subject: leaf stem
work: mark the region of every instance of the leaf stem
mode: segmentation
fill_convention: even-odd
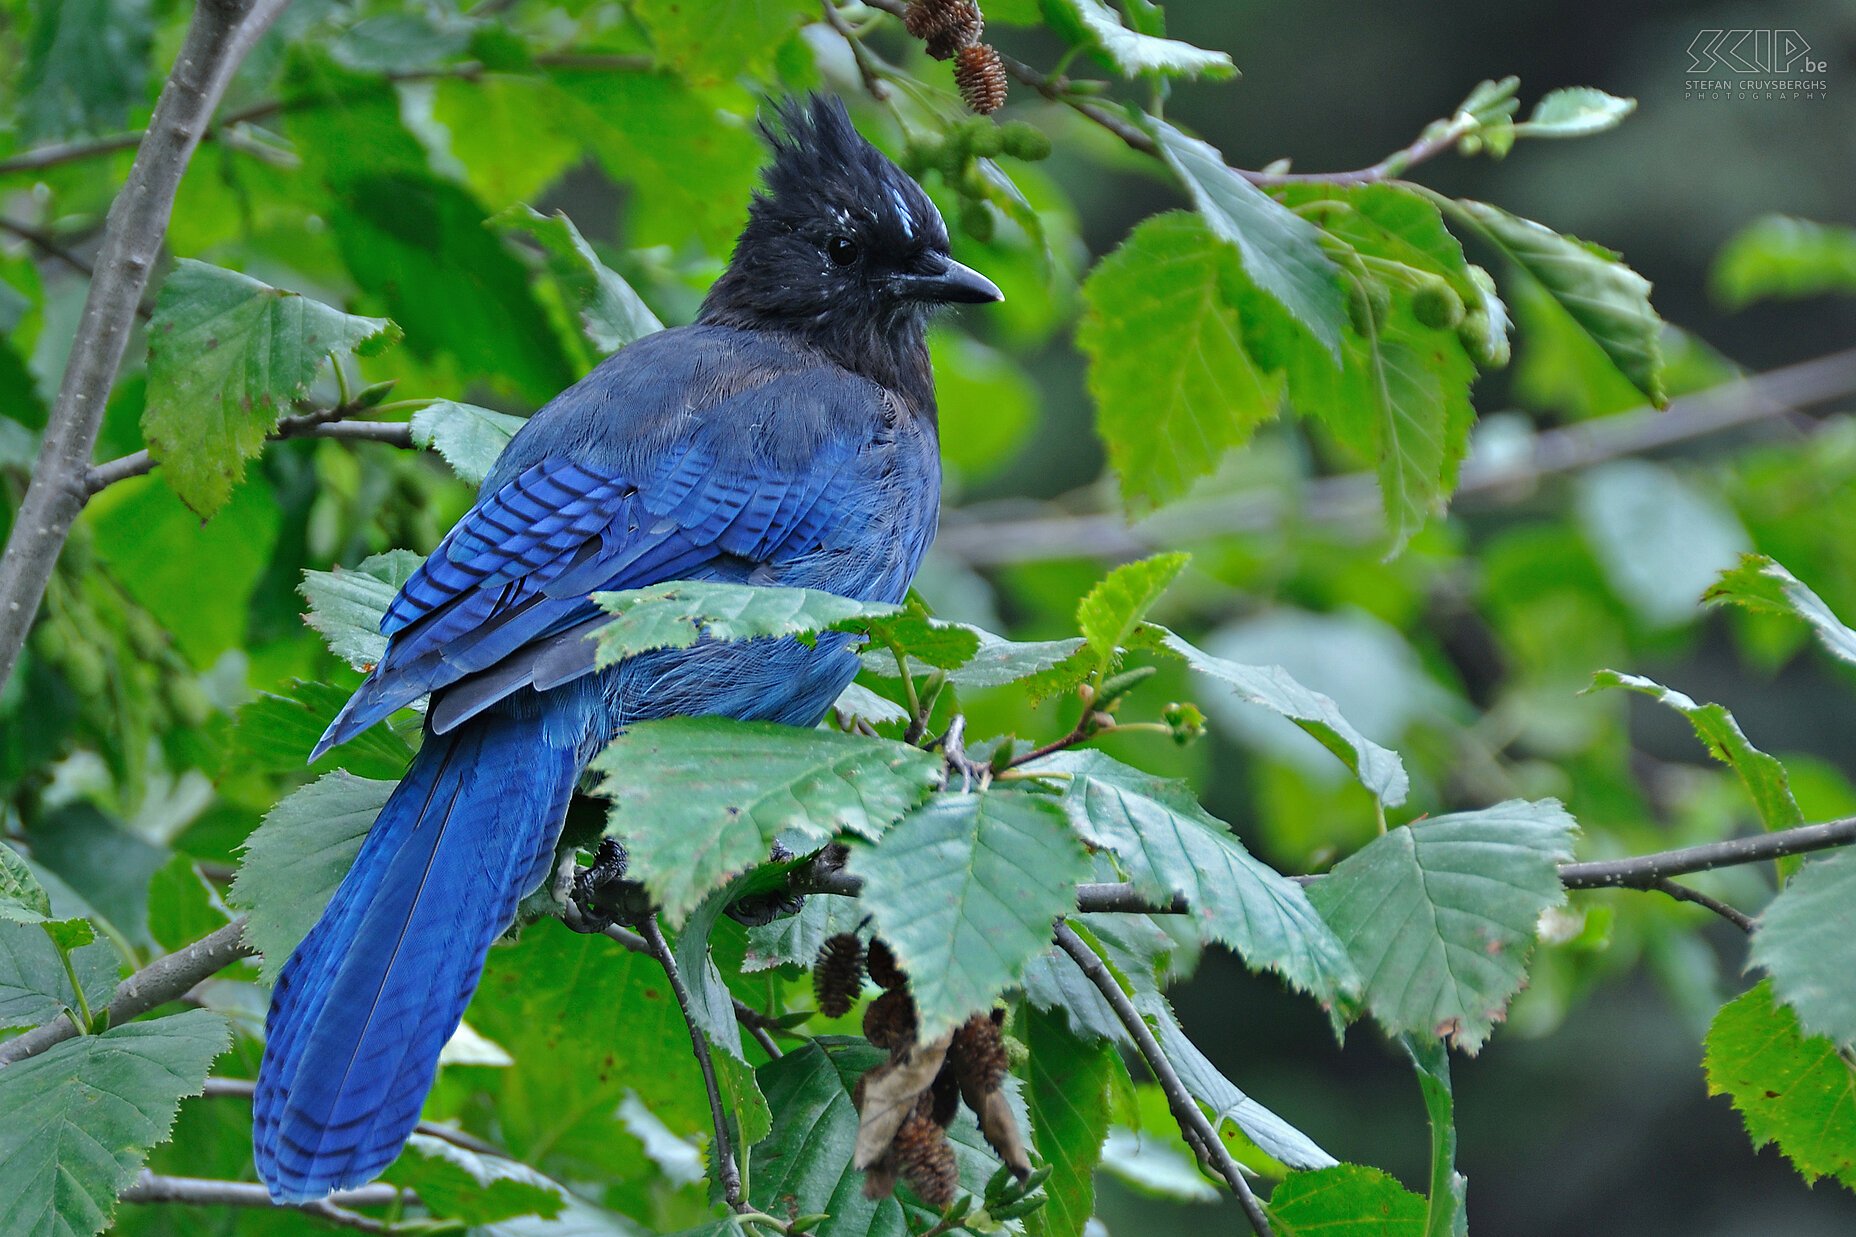
[[[48,930],[47,934],[59,955],[62,966],[75,999],[75,1009],[78,1016],[78,1034],[89,1035],[94,1027],[94,1019],[82,985],[75,971],[70,955],[71,951]]]

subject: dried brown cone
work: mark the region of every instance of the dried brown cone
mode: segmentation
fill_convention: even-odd
[[[852,933],[839,933],[827,939],[822,946],[813,970],[813,983],[818,1007],[827,1017],[838,1018],[847,1014],[861,990],[864,967],[864,951],[858,937]]]
[[[998,1089],[1008,1067],[1006,1050],[998,1025],[987,1015],[976,1013],[956,1030],[949,1049],[948,1062],[955,1073],[961,1093],[970,1107],[977,1113],[982,1109],[985,1095]]]
[[[997,53],[990,45],[980,44],[959,49],[956,56],[954,77],[962,97],[971,110],[979,114],[989,114],[1000,109],[1006,101],[1008,81],[1005,69]]]
[[[945,1207],[954,1200],[958,1184],[958,1173],[954,1153],[942,1128],[923,1107],[918,1107],[903,1123],[897,1132],[893,1146],[893,1154],[897,1168],[924,1203],[937,1208]]]
[[[938,1073],[928,1093],[931,1115],[936,1123],[944,1129],[951,1125],[958,1111],[961,1096],[954,1066],[949,1061]]]
[[[891,990],[905,987],[909,979],[902,970],[889,946],[880,938],[875,938],[870,943],[867,954],[867,966],[869,977],[882,988]]]
[[[866,1007],[863,1020],[863,1028],[866,1039],[872,1044],[894,1053],[902,1052],[915,1042],[917,1027],[917,1012],[912,998],[905,989],[892,989],[884,993]]]
[[[897,1170],[894,1153],[887,1154],[866,1169],[862,1192],[867,1199],[877,1200],[892,1197],[897,1177]]]
[[[958,48],[976,43],[983,29],[983,17],[975,0],[910,0],[903,16],[904,25],[911,35],[926,42],[930,54],[939,59],[948,59]]]

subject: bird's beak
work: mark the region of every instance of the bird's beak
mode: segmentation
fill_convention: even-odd
[[[925,302],[978,304],[1003,301],[1003,294],[994,283],[978,272],[947,257],[934,255],[915,270],[894,276],[894,286],[899,294],[907,298]]]

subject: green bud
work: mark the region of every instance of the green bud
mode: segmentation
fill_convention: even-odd
[[[963,204],[960,215],[961,229],[974,239],[983,243],[991,242],[995,233],[995,218],[991,207],[984,201],[969,199]]]
[[[1052,144],[1050,138],[1035,126],[1023,121],[1011,121],[1000,129],[1004,153],[1021,160],[1029,162],[1040,161],[1049,157],[1052,152]]]
[[[1201,710],[1192,702],[1173,702],[1168,704],[1163,712],[1163,720],[1170,730],[1172,739],[1182,747],[1202,736],[1205,729],[1205,718]]]
[[[964,139],[969,153],[977,157],[997,157],[1004,149],[1004,139],[1001,129],[990,119],[983,117],[972,117],[962,126]]]
[[[1095,702],[1097,708],[1106,709],[1121,697],[1157,672],[1156,666],[1146,665],[1131,668],[1110,677],[1103,682]]]
[[[1413,292],[1412,306],[1413,314],[1423,326],[1436,330],[1454,330],[1464,319],[1465,307],[1461,297],[1443,279],[1433,277],[1421,282]]]
[[[357,408],[371,408],[380,404],[395,387],[398,379],[389,379],[367,385],[353,397],[353,406]]]
[[[1390,305],[1391,295],[1389,288],[1378,280],[1364,279],[1348,281],[1348,311],[1350,322],[1356,332],[1363,336],[1371,336],[1383,328]]]

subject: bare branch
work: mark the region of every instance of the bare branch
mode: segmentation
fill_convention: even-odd
[[[1708,910],[1732,924],[1743,932],[1751,933],[1755,926],[1754,920],[1736,908],[1716,898],[1665,878],[1660,878],[1643,887],[1661,892],[1676,900],[1688,902]]]
[[[1108,1002],[1161,1087],[1184,1136],[1198,1148],[1238,1198],[1257,1237],[1272,1237],[1271,1225],[1239,1168],[1158,1044],[1148,1026],[1099,956],[1066,923],[1059,919],[1054,932],[1057,945],[1067,953]]]
[[[348,1210],[353,1207],[389,1206],[408,1197],[405,1192],[391,1185],[377,1184],[335,1193],[325,1200],[294,1205],[274,1204],[263,1184],[203,1178],[157,1175],[143,1169],[136,1181],[119,1195],[121,1202],[142,1204],[171,1203],[199,1206],[228,1206],[254,1208],[281,1208],[299,1211],[339,1226],[369,1233],[389,1234],[395,1230],[391,1224]]]
[[[1561,881],[1568,889],[1623,888],[1657,888],[1659,882],[1678,875],[1749,864],[1856,843],[1856,817],[1623,859],[1569,864],[1560,868]]]
[[[477,1154],[503,1159],[514,1159],[509,1152],[459,1129],[431,1122],[420,1121],[415,1128],[415,1132]],[[247,1079],[213,1077],[206,1080],[202,1094],[206,1097],[223,1097],[251,1099],[255,1093],[255,1081]]]
[[[241,917],[174,953],[155,959],[119,984],[108,1007],[109,1025],[119,1025],[165,1003],[179,999],[200,982],[255,951],[244,941],[245,918]],[[77,1028],[62,1014],[57,1019],[0,1044],[0,1068],[22,1060],[78,1034]]]
[[[88,496],[86,481],[97,434],[139,305],[162,247],[179,182],[226,86],[250,46],[283,10],[289,0],[199,0],[182,46],[125,185],[111,207],[96,268],[36,466],[0,563],[0,686],[7,682],[72,525]]]
[[[1081,883],[1077,887],[1077,908],[1079,913],[1189,914],[1189,907],[1184,897],[1176,897],[1165,903],[1156,902],[1138,893],[1132,885],[1124,882]],[[794,871],[791,892],[801,894],[821,894],[851,897],[861,896],[862,880],[838,867],[815,864]]]
[[[674,957],[656,921],[656,916],[645,917],[641,925],[641,937],[651,954],[663,968],[683,1016],[691,1038],[693,1051],[701,1070],[710,1107],[714,1136],[711,1158],[726,1201],[733,1211],[744,1211],[739,1170],[734,1158],[725,1110],[705,1034],[694,1018],[690,995],[682,979]]]
[[[413,446],[410,423],[401,422],[332,420],[318,417],[293,417],[283,419],[269,437],[271,441],[301,438],[322,438],[349,441],[372,441],[405,448]],[[85,481],[87,499],[114,483],[151,472],[158,465],[145,449],[97,465],[89,469]]]

